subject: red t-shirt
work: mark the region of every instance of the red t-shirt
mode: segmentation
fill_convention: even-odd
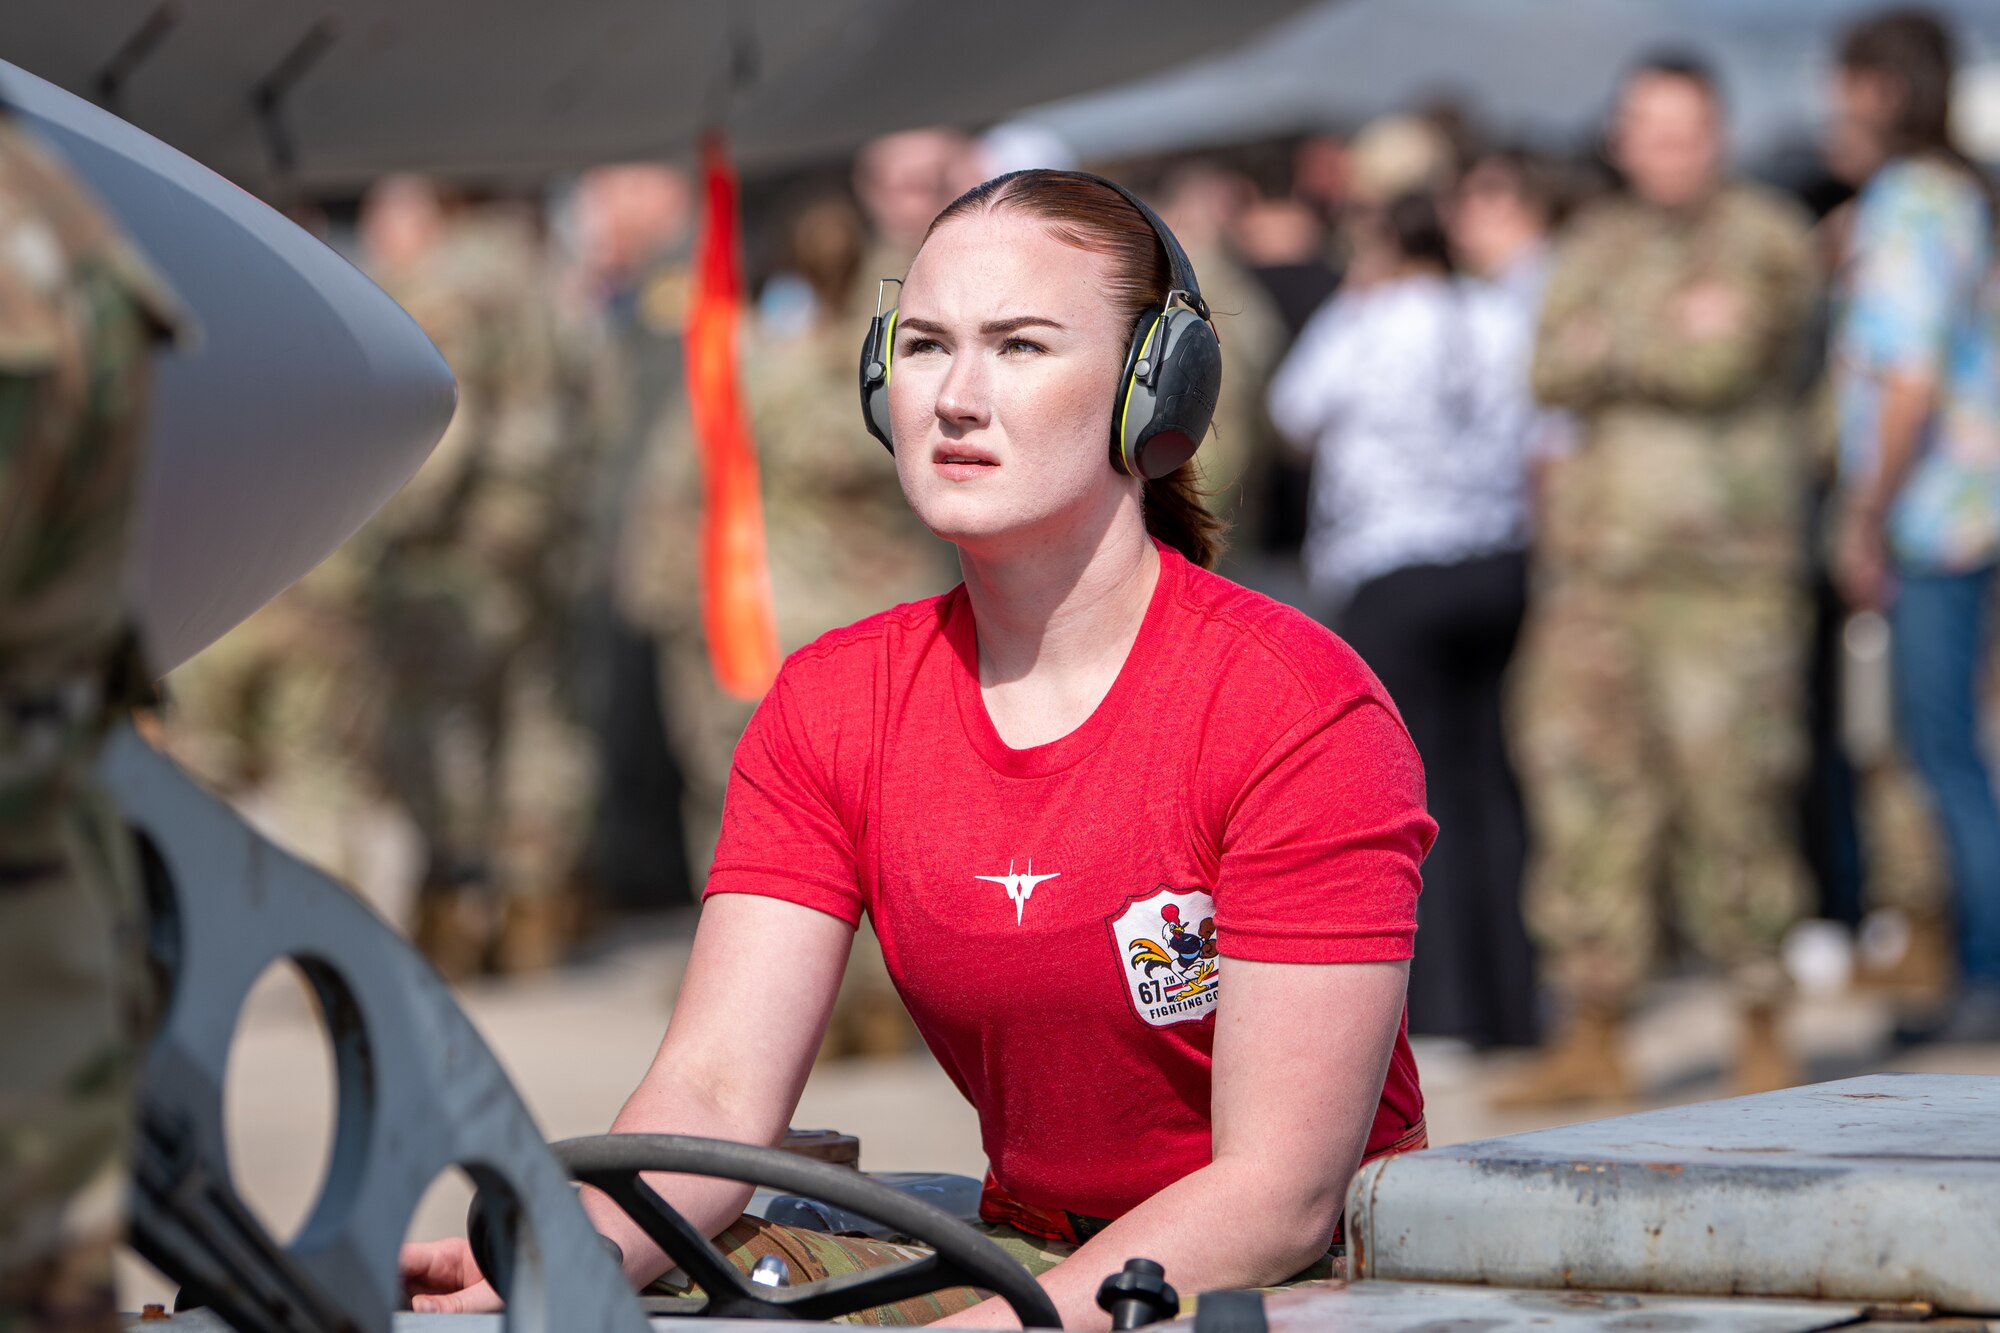
[[[1216,993],[1231,958],[1293,963],[1341,963],[1411,958],[1420,863],[1433,838],[1418,755],[1382,686],[1346,644],[1305,615],[1202,570],[1165,547],[1157,586],[1129,657],[1097,710],[1069,736],[1026,750],[1009,749],[991,725],[979,690],[973,617],[963,587],[830,633],[790,657],[737,748],[708,894],[742,892],[787,899],[855,923],[869,912],[890,974],[931,1051],[978,1112],[993,1179],[1008,1196],[1035,1207],[1111,1219],[1211,1160],[1210,1077]],[[1399,1033],[1367,1149],[1371,1156],[1409,1142],[1421,1125],[1422,1099],[1411,1049]]]

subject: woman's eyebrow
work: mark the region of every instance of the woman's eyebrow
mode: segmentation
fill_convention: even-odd
[[[1016,332],[1026,327],[1041,326],[1060,331],[1067,331],[1067,326],[1055,320],[1045,317],[1028,315],[986,322],[979,327],[982,335],[1002,335]],[[942,334],[948,331],[942,325],[920,318],[898,318],[898,331],[908,330],[936,334]]]
[[[1068,327],[1057,321],[1046,317],[1028,315],[987,322],[981,326],[981,333],[988,335],[998,335],[1016,332],[1026,327],[1041,326],[1064,332]]]

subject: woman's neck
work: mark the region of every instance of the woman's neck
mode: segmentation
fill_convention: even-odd
[[[1056,543],[994,555],[962,551],[961,561],[977,634],[979,682],[992,725],[1010,747],[1020,749],[1055,741],[1084,723],[1111,688],[1138,635],[1159,576],[1160,558],[1136,511],[1106,526],[1094,543]]]

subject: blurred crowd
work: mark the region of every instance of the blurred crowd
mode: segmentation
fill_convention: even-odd
[[[1410,1030],[1485,1047],[1543,1046],[1498,1096],[1519,1105],[1623,1096],[1623,1030],[1651,981],[1687,968],[1727,977],[1743,1018],[1733,1075],[1745,1091],[1798,1081],[1782,1011],[1797,985],[1876,984],[1911,1001],[1913,1032],[2000,1041],[2000,823],[1983,755],[1992,572],[2000,556],[2000,311],[1994,179],[1950,138],[1951,41],[1923,14],[1901,10],[1854,26],[1828,55],[1832,117],[1817,174],[1760,184],[1728,156],[1726,90],[1699,60],[1664,53],[1605,76],[1613,110],[1585,152],[1504,143],[1447,101],[1337,131],[1090,167],[1147,195],[1185,244],[1216,316],[1228,369],[1204,465],[1213,505],[1232,525],[1224,573],[1327,619],[1385,681],[1425,759],[1440,837],[1426,868]],[[417,478],[331,560],[169,681],[168,740],[185,761],[296,851],[371,892],[452,978],[553,965],[625,912],[687,905],[714,846],[731,751],[755,704],[717,686],[699,604],[700,461],[682,371],[698,182],[674,162],[607,165],[536,197],[485,195],[415,176],[381,180],[357,203],[351,235],[358,261],[425,326],[459,378],[459,415]],[[982,136],[922,128],[877,139],[840,169],[805,169],[745,186],[750,287],[740,364],[760,473],[779,648],[955,583],[953,552],[918,525],[858,414],[854,359],[882,280],[903,274],[934,214],[966,188],[1005,169],[1079,165],[1048,135],[1011,125]],[[837,1050],[893,1050],[912,1039],[864,943],[830,1041]]]

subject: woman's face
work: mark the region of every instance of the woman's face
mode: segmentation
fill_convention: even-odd
[[[1138,488],[1112,468],[1108,451],[1111,408],[1131,334],[1107,295],[1108,259],[1057,241],[1039,220],[1005,209],[961,217],[945,224],[921,247],[902,292],[888,395],[900,483],[919,518],[938,535],[966,546],[1030,535],[1059,540],[1065,526],[1085,528]]]

